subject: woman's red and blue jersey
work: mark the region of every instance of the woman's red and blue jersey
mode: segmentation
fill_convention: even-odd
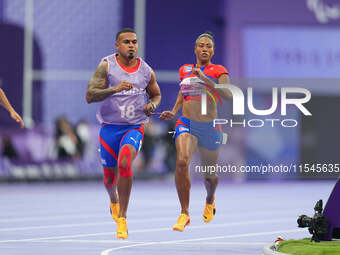
[[[189,133],[197,137],[199,145],[209,150],[213,151],[218,149],[221,145],[223,141],[223,137],[220,126],[216,127],[213,126],[213,122],[197,122],[189,119],[183,116],[181,116],[177,121],[176,125],[175,136],[175,141],[178,137],[178,136],[184,133]],[[180,87],[183,97],[185,101],[194,100],[201,101],[201,95],[208,92],[220,101],[221,101],[217,91],[205,85],[204,82],[192,73],[192,69],[196,66],[192,64],[187,64],[182,66],[179,70],[180,82]],[[224,67],[220,65],[211,64],[200,68],[204,74],[214,82],[217,83],[218,78],[223,74],[228,74],[228,71]]]
[[[179,70],[179,77],[181,81],[179,85],[184,99],[185,101],[190,100],[201,100],[201,95],[205,93],[207,89],[213,95],[220,100],[219,96],[215,90],[205,85],[203,81],[198,78],[197,76],[192,73],[192,69],[196,66],[192,64],[184,64]],[[223,74],[228,74],[227,69],[221,65],[211,64],[200,68],[204,74],[214,82],[216,83],[219,77]]]

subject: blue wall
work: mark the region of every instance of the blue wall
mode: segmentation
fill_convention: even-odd
[[[207,1],[202,0],[190,1],[175,0],[171,1],[147,0],[146,39],[146,59],[154,68],[164,70],[177,70],[181,65],[195,62],[194,49],[194,42],[198,36],[207,30],[212,31],[215,35],[216,44],[215,55],[213,62],[223,64],[223,55],[222,51],[224,47],[223,42],[224,18],[220,12],[223,1],[219,0],[214,2],[214,4],[207,4]]]
[[[225,45],[223,42],[225,26],[224,25],[224,0],[217,0],[212,4],[207,4],[205,0],[196,0],[184,1],[176,0],[170,1],[146,0],[146,15],[145,54],[145,59],[154,70],[168,70],[177,72],[180,66],[189,63],[193,63],[196,61],[194,53],[194,42],[199,35],[208,30],[214,33],[215,37],[215,55],[212,62],[219,64],[224,64],[224,57]],[[158,81],[163,95],[161,104],[159,111],[170,108],[176,100],[179,87],[177,82],[166,82]],[[123,7],[122,27],[134,27],[134,0],[123,0]]]
[[[3,0],[0,0],[0,22],[2,22],[3,18]]]
[[[194,53],[194,43],[199,35],[208,30],[214,33],[215,37],[215,55],[212,62],[218,64],[224,64],[223,57],[223,51],[225,47],[223,43],[224,20],[223,13],[220,12],[225,1],[221,0],[214,1],[214,4],[207,4],[205,0],[185,1],[177,0],[169,1],[147,0],[146,13],[146,26],[145,57],[147,62],[156,70],[169,70],[177,72],[181,65],[195,63],[196,59]],[[163,97],[159,111],[171,109],[176,100],[179,89],[178,82],[169,82],[165,83],[160,81],[159,83]]]

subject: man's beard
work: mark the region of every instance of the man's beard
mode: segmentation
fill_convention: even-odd
[[[129,60],[131,60],[135,57],[134,56],[133,54],[129,54],[128,57]]]

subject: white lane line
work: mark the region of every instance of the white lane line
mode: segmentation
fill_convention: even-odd
[[[31,217],[9,218],[0,218],[0,223],[22,222],[29,221],[36,221],[53,220],[76,219],[102,218],[109,218],[108,209],[106,214],[105,212],[97,212],[90,214],[68,214],[53,216],[35,216]],[[226,211],[218,215],[225,215],[229,217],[227,218],[234,217],[250,216],[259,215],[285,214],[286,215],[290,213],[295,215],[296,211],[288,210],[284,210],[271,210],[251,212],[247,211],[248,212],[242,212],[238,213]],[[136,215],[141,216],[146,215],[150,215],[149,211],[144,213],[142,212],[133,211],[128,213],[130,217]],[[158,215],[163,215],[169,212],[169,215],[173,215],[174,211],[172,210],[157,210]],[[191,214],[201,213],[201,210],[191,210]]]
[[[108,218],[110,217],[109,212],[109,208],[106,209],[108,210],[104,210],[101,212],[96,212],[88,214],[76,214],[74,213],[61,215],[51,216],[47,216],[45,215],[28,217],[10,218],[2,218],[0,215],[0,223],[3,222],[3,223],[18,222],[33,221],[54,220],[58,220],[71,219],[76,218],[74,219],[101,218]],[[150,215],[150,212],[143,212],[133,211],[128,213],[129,216],[132,216],[136,215],[141,216],[146,215]],[[163,214],[167,212],[171,212],[172,215],[174,211],[168,210],[157,210],[158,215],[159,214]],[[53,212],[54,215],[57,212]]]
[[[217,246],[215,245],[223,245],[221,246],[230,245],[253,246],[263,246],[268,244],[268,242],[187,242],[189,243],[179,244],[182,245],[193,245],[195,246],[200,245],[204,246],[211,245]]]
[[[196,242],[204,241],[220,239],[250,237],[259,236],[276,234],[289,233],[301,232],[304,230],[302,229],[290,229],[288,230],[282,230],[267,232],[259,232],[244,234],[238,234],[230,235],[218,236],[203,238],[186,239],[169,241],[155,242],[144,243],[140,244],[136,244],[124,246],[108,249],[105,250],[101,252],[101,255],[109,255],[111,252],[119,250],[124,249],[143,246],[162,245],[171,244],[178,244],[187,242],[198,241]]]
[[[74,219],[81,219],[96,218],[108,216],[102,213],[97,215],[96,214],[88,215],[82,215],[76,214],[68,215],[60,216],[62,215],[56,216],[50,216],[34,217],[30,217],[14,218],[0,219],[0,222],[6,223],[15,222],[35,221],[51,220],[55,220]]]
[[[218,228],[236,226],[263,224],[276,223],[286,222],[290,222],[296,218],[282,218],[281,219],[265,220],[244,221],[240,222],[224,223],[209,224],[208,226],[207,224],[196,226],[191,226],[187,228],[194,229],[201,229]],[[171,230],[171,225],[170,227],[162,228],[145,229],[135,230],[129,231],[129,233],[144,233],[149,232],[164,231]]]
[[[105,225],[109,225],[113,223],[114,223],[112,219],[111,221],[97,222],[86,223],[66,224],[61,224],[45,225],[33,226],[21,227],[5,228],[1,228],[0,231],[1,232],[18,231],[42,229],[60,228],[77,227],[97,226]],[[129,222],[148,222],[161,221],[170,220],[174,218],[175,217],[165,217],[161,218],[143,219],[133,220],[129,220]]]
[[[290,222],[296,218],[282,218],[278,219],[267,220],[245,221],[239,222],[225,223],[221,224],[221,223],[207,225],[207,224],[195,226],[190,226],[190,229],[201,229],[218,228],[230,226],[255,225],[258,224],[281,223],[284,222]],[[84,234],[74,235],[56,236],[48,237],[44,237],[25,239],[4,240],[0,240],[0,243],[21,242],[29,242],[45,240],[56,239],[62,239],[82,237],[93,236],[109,235],[113,235],[113,232],[100,232],[102,233]],[[150,232],[167,231],[171,231],[171,226],[167,227],[157,228],[155,228],[135,230],[129,231],[129,233],[145,233]],[[152,221],[151,218],[150,221]]]
[[[69,213],[61,214],[53,216],[47,215],[42,215],[38,216],[36,215],[28,217],[23,217],[17,216],[19,217],[14,217],[4,218],[8,216],[0,216],[0,223],[2,222],[7,223],[14,222],[35,221],[52,220],[56,220],[60,219],[61,220],[71,218],[69,219],[78,218],[101,218],[110,216],[109,211],[109,207],[108,207],[104,209],[107,209],[100,212],[96,212],[85,214]],[[141,211],[135,210],[137,211],[129,211],[128,215],[131,216],[137,215],[140,216],[146,215],[150,215],[149,211]],[[168,212],[172,212],[170,213],[173,214],[174,210],[169,210],[163,209],[165,210],[157,210],[158,215],[159,214],[164,214]],[[52,215],[56,213],[55,211],[50,213]]]
[[[59,242],[80,243],[109,243],[113,244],[118,243],[138,243],[146,243],[144,242],[135,241],[123,240],[112,239],[108,240],[94,240],[86,239],[88,240],[74,239],[63,239],[61,240],[50,240],[38,241],[40,242],[47,243],[56,242],[61,243]],[[269,243],[264,243],[267,244]]]
[[[100,240],[80,239],[64,239],[62,240],[52,240],[38,241],[40,242],[47,243],[51,243],[55,242],[60,243],[60,242],[75,243],[108,243],[112,244],[117,243],[125,243],[123,244],[129,243],[140,244],[151,243],[151,241],[142,241],[144,242],[124,240],[121,241],[113,239],[107,240]],[[233,245],[254,246],[263,246],[269,243],[267,242],[197,242],[193,241],[183,244],[179,244],[181,245],[185,245],[190,246],[195,245],[193,246],[202,245],[215,245],[213,246],[219,245],[223,245],[221,246],[228,245]]]
[[[110,221],[105,221],[107,222],[98,222],[86,223],[70,224],[66,224],[50,225],[36,226],[22,227],[6,228],[2,228],[1,227],[0,232],[19,231],[31,230],[46,229],[58,228],[79,227],[96,226],[112,224],[114,222]]]
[[[21,242],[32,242],[48,240],[57,239],[73,238],[84,237],[90,237],[106,235],[113,235],[113,234],[112,230],[111,232],[106,232],[87,234],[69,235],[60,236],[44,237],[37,238],[23,239],[4,240],[0,240],[0,243],[4,243]]]
[[[48,225],[30,226],[22,227],[2,228],[1,227],[0,232],[19,231],[31,230],[44,229],[58,228],[81,227],[95,226],[110,225],[114,222],[112,221],[105,221],[103,222],[79,223],[73,224],[58,224]],[[130,223],[141,222],[152,222],[163,221],[172,220],[175,218],[173,217],[163,217],[161,218],[141,219],[131,220],[127,221]],[[249,224],[256,224],[263,223],[263,220],[256,220],[254,221],[247,221],[232,223],[227,223],[226,222],[227,226],[232,226],[235,224],[237,226]],[[292,220],[292,218],[282,218],[279,220]],[[265,223],[271,223],[273,221],[268,220],[265,220]],[[225,226],[225,224],[219,224],[216,226]],[[193,219],[199,219],[196,217],[191,217]],[[208,226],[215,226],[215,224],[211,224]],[[277,219],[272,220],[277,223]],[[191,227],[194,228],[198,226],[196,226]]]

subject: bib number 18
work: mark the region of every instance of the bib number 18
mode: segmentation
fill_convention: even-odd
[[[131,119],[135,117],[135,107],[132,105],[128,105],[126,108],[126,105],[122,105],[124,106],[120,106],[119,108],[121,111],[121,118],[124,118]]]

